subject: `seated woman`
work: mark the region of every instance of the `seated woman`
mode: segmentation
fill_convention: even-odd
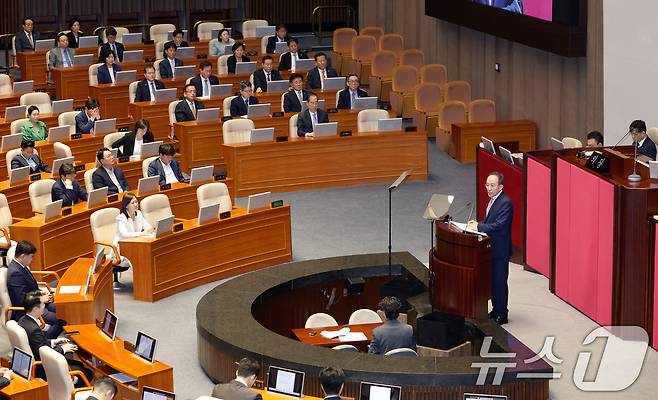
[[[100,60],[104,65],[99,66],[97,72],[97,78],[98,84],[113,84],[116,80],[116,73],[122,70],[119,65],[115,64],[116,56],[113,50],[106,50],[100,55]]]
[[[246,56],[244,54],[246,50],[245,45],[241,42],[236,42],[233,46],[233,55],[228,58],[227,60],[228,74],[235,74],[236,68],[236,64],[239,62],[248,62],[251,60]]]
[[[119,241],[127,238],[138,237],[141,235],[153,232],[154,230],[139,210],[139,202],[137,198],[133,193],[127,192],[123,196],[119,215],[116,218],[117,231],[114,240],[114,244],[120,252]],[[131,264],[127,258],[121,256],[121,263],[114,266],[114,282],[115,288],[120,288],[124,286],[118,282],[117,274],[130,268]]]
[[[28,166],[31,168],[30,174],[41,172],[50,172],[50,168],[41,160],[35,150],[35,144],[33,140],[22,139],[20,154],[16,155],[11,161],[11,169],[15,169]]]
[[[28,120],[21,126],[20,131],[24,139],[35,141],[44,140],[46,139],[48,134],[46,126],[44,122],[40,121],[40,112],[37,106],[32,105],[28,109],[29,122]]]
[[[141,156],[141,148],[143,143],[150,143],[154,141],[154,137],[151,131],[149,130],[150,126],[148,120],[142,119],[136,121],[132,132],[128,132],[122,137],[112,143],[111,148],[115,148],[119,149],[122,145],[124,150],[119,150],[119,156],[134,156],[138,157]]]
[[[87,201],[87,194],[84,188],[82,188],[76,179],[76,172],[72,163],[63,163],[59,169],[59,178],[52,187],[51,192],[51,197],[52,201],[63,200],[62,206],[66,207],[74,205],[81,201]]]
[[[223,29],[219,31],[218,38],[217,42],[213,42],[210,51],[210,56],[220,56],[226,54],[226,46],[233,45],[235,44],[235,40],[231,38],[227,29]]]

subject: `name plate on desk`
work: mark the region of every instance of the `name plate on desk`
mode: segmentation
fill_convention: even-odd
[[[278,112],[273,112],[272,116],[275,117],[283,117],[284,115],[284,113],[280,111],[276,111]]]
[[[183,223],[178,223],[173,226],[173,232],[178,232],[183,230]]]
[[[109,196],[108,197],[107,199],[109,203],[118,201],[119,196],[117,195],[119,194],[114,194]]]
[[[584,166],[589,169],[599,173],[610,173],[610,162],[609,158],[598,152],[593,152]]]
[[[79,139],[82,138],[82,133],[74,133],[76,134],[71,134],[70,139],[73,140]]]
[[[162,191],[171,189],[171,184],[169,183],[161,185],[160,186],[160,190],[162,190]]]
[[[335,108],[329,108],[327,109],[327,113],[338,113],[338,109],[334,107]]]
[[[64,216],[70,215],[72,213],[72,209],[69,207],[67,208],[63,208],[61,211],[61,215]]]
[[[121,156],[123,157],[119,157],[118,160],[119,163],[124,163],[129,161],[130,160],[130,156]]]
[[[279,136],[275,138],[275,141],[278,142],[284,142],[288,141],[288,137],[286,136]]]
[[[214,180],[217,181],[225,180],[226,178],[226,174],[224,173],[219,173],[221,174],[217,174],[214,176]]]
[[[405,132],[415,132],[417,131],[417,127],[415,126],[409,126],[404,128]]]
[[[32,182],[37,181],[41,179],[41,175],[39,174],[32,174],[34,175],[30,175],[30,181]]]
[[[340,134],[341,137],[345,137],[352,136],[352,131],[348,130],[344,131],[341,131]]]
[[[226,219],[231,217],[231,211],[227,211],[225,212],[221,212],[219,216],[220,220]]]
[[[84,171],[85,169],[85,165],[77,165],[75,166],[74,167],[75,171],[77,172]]]
[[[129,130],[129,128],[127,127],[122,127],[117,131],[122,132],[128,132]]]
[[[276,200],[271,202],[271,208],[277,208],[283,206],[284,204],[283,200]]]

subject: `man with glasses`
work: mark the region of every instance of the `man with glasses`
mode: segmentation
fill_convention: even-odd
[[[150,101],[155,101],[156,99],[155,95],[157,90],[165,89],[164,83],[159,80],[155,79],[155,70],[154,66],[149,64],[144,69],[144,79],[138,82],[135,94],[135,102]]]
[[[646,123],[641,120],[634,120],[629,127],[630,133],[633,140],[635,146],[637,146],[637,153],[647,157],[651,160],[655,161],[657,153],[656,144],[647,136],[646,129]]]
[[[503,174],[494,171],[487,176],[485,185],[489,199],[484,220],[479,222],[472,220],[468,222],[468,228],[488,234],[492,241],[492,301],[493,309],[489,314],[489,318],[501,325],[508,322],[508,288],[507,283],[509,271],[509,262],[512,252],[511,227],[513,216],[513,207],[510,198],[503,192],[504,178]]]
[[[358,97],[367,97],[368,93],[360,88],[360,83],[358,75],[354,74],[350,74],[347,78],[347,88],[340,91],[339,94],[337,108],[340,109],[353,109],[354,107],[355,99]]]

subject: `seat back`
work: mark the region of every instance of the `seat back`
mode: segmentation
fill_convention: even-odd
[[[67,145],[63,143],[59,142],[55,142],[53,145],[56,159],[64,158],[73,156],[71,148]],[[58,171],[53,171],[53,173],[58,173]]]
[[[455,100],[460,101],[466,104],[470,103],[471,99],[471,89],[469,81],[452,81],[445,84],[444,88],[444,92],[445,100],[448,101]]]
[[[228,58],[233,54],[223,54],[218,58],[217,65],[217,70],[219,75],[224,75],[228,74],[228,69],[227,62]]]
[[[167,41],[168,37],[168,32],[176,29],[175,25],[171,24],[154,24],[149,29],[149,38],[155,42],[155,43],[159,42],[163,42]],[[156,54],[157,56],[157,51]]]
[[[229,96],[225,98],[224,99],[222,105],[223,115],[225,116],[229,116],[231,115],[230,110],[230,105],[232,100],[238,96]]]
[[[340,345],[332,347],[333,350],[337,350],[351,352],[357,352],[359,351],[358,348],[353,345],[345,344],[344,345]]]
[[[123,132],[114,132],[106,134],[103,138],[103,146],[106,148],[110,149],[112,144],[116,141],[123,137],[126,134]]]
[[[29,345],[29,341],[27,336],[27,332],[14,320],[8,320],[5,325],[10,343],[13,348],[18,348],[26,352],[34,357],[34,355]],[[0,268],[5,271],[0,271],[0,274],[4,274],[6,281],[7,268]],[[9,303],[9,308],[11,305]]]
[[[295,114],[289,118],[289,137],[294,138],[300,137],[298,135],[297,128],[298,118],[298,114]]]
[[[71,134],[75,133],[76,127],[75,118],[80,111],[68,111],[60,114],[59,113],[58,120],[58,125],[60,126],[69,125],[70,127],[70,134]]]
[[[21,128],[25,123],[29,121],[29,118],[23,118],[12,121],[10,124],[10,132],[11,134],[15,134],[20,133]]]
[[[148,168],[151,162],[158,158],[158,156],[152,156],[147,158],[142,161],[142,168],[143,176],[144,178],[148,177]]]
[[[43,179],[31,183],[28,188],[29,195],[32,209],[34,211],[45,212],[45,205],[52,201],[51,196],[51,190],[56,180],[50,179]]]
[[[223,29],[223,24],[219,22],[201,22],[196,26],[197,36],[200,41],[207,40],[212,40],[212,29]]]
[[[13,86],[11,78],[7,74],[3,74],[1,75],[0,76],[0,95],[5,95],[12,94],[13,92]]]
[[[136,92],[139,81],[134,81],[129,84],[129,89],[128,87],[129,95],[129,101],[130,103],[134,103],[135,101]]]
[[[370,61],[374,55],[377,51],[377,40],[372,36],[364,36],[360,35],[353,38],[352,40],[351,55],[354,60],[363,61]]]
[[[460,101],[446,101],[441,104],[438,114],[439,118],[439,128],[450,132],[452,124],[457,123],[462,123],[466,122],[466,112],[464,103]]]
[[[361,28],[359,34],[362,36],[371,36],[375,38],[377,41],[383,34],[384,36],[384,32],[383,28],[376,26],[369,26],[371,27],[367,27]]]
[[[313,328],[322,327],[337,326],[338,324],[336,320],[330,315],[325,313],[315,313],[308,317],[305,323],[305,328]]]
[[[155,71],[155,76],[158,80],[162,79],[160,74],[159,67],[160,63],[163,61],[162,57],[161,59],[157,59],[153,64]]]
[[[263,36],[261,39],[260,50],[262,54],[266,54],[267,44],[269,38],[275,36],[273,35],[269,35],[267,36]]]
[[[397,348],[399,349],[394,349],[387,352],[383,355],[390,356],[409,356],[416,357],[417,355],[416,351],[410,348]]]
[[[392,34],[385,34],[380,37],[378,43],[378,47],[379,51],[388,50],[392,51],[395,53],[401,53],[404,49],[404,40],[401,34],[390,33]]]
[[[284,99],[286,92],[284,92],[283,94],[282,92],[280,99],[281,107],[281,111],[284,112],[285,112],[284,105]]]
[[[98,168],[93,168],[84,172],[84,173],[83,177],[86,191],[89,192],[93,190],[92,176],[95,171]]]
[[[357,36],[357,30],[350,28],[340,28],[333,31],[333,51],[339,53],[347,53],[351,52],[352,39]]]
[[[17,149],[12,149],[6,152],[5,159],[6,157],[6,166],[8,175],[11,169],[11,162],[15,157],[21,153],[21,149],[19,148],[15,148]]]
[[[374,76],[380,77],[383,79],[391,79],[393,72],[393,70],[397,64],[396,55],[394,52],[386,50],[381,50],[374,54],[372,59],[371,70],[371,75]]]
[[[98,68],[102,65],[104,65],[100,63],[96,63],[98,64],[93,64],[89,66],[88,71],[88,75],[89,85],[91,86],[96,85],[98,84],[97,75]]]
[[[0,228],[7,228],[13,223],[13,219],[6,195],[0,192]]]
[[[67,362],[64,356],[48,346],[41,346],[39,349],[40,356],[46,376],[48,384],[48,398],[51,400],[69,400],[73,391],[73,383],[69,375]]]
[[[485,122],[489,122],[496,121],[495,101],[486,99],[479,99],[471,101],[468,105],[468,123]]]
[[[254,129],[254,124],[253,120],[240,118],[225,121],[223,124],[223,144],[246,143],[250,142],[251,130]]]
[[[175,111],[176,105],[180,102],[179,100],[175,100],[175,101],[170,102],[168,106],[169,123],[172,127],[175,122],[177,122],[175,115]]]
[[[124,34],[126,34],[130,33],[128,28],[117,26],[114,27],[117,32],[116,39],[116,41],[122,43],[122,39]],[[107,43],[107,38],[105,33],[105,29],[101,29],[100,36],[103,43]]]
[[[199,186],[196,191],[197,195],[198,206],[199,208],[213,204],[219,203],[220,207],[219,211],[220,213],[232,210],[232,201],[226,184],[219,182],[213,182]]]
[[[655,143],[658,143],[658,128],[654,127],[647,129],[647,134],[651,140]]]
[[[422,112],[436,112],[442,102],[442,86],[432,83],[421,83],[415,86],[414,95],[415,109]]]
[[[26,93],[20,96],[20,105],[24,105],[28,108],[33,105],[39,108],[40,113],[51,113],[52,111],[51,100],[49,94],[44,92],[33,92],[29,93]]]
[[[399,92],[403,93],[408,92],[412,92],[418,82],[418,71],[414,66],[405,65],[401,66],[394,67],[392,77],[392,90],[395,92]]]
[[[7,281],[8,269],[6,268],[0,268],[0,305],[2,306],[2,310],[6,310],[7,308],[12,306],[10,297],[8,291]],[[4,322],[4,313],[3,311],[2,316]],[[11,318],[11,312],[9,312],[9,318]],[[13,342],[12,341],[12,346],[15,346]],[[21,327],[21,330],[25,331]],[[11,342],[11,335],[10,340]]]
[[[350,315],[348,324],[351,325],[356,324],[379,323],[383,322],[379,315],[375,311],[368,309],[358,309]]]
[[[424,64],[424,55],[423,51],[416,49],[410,49],[402,51],[400,58],[400,65],[410,65],[415,67],[419,70]]]
[[[158,220],[173,215],[167,195],[160,193],[145,197],[141,202],[140,207],[144,217],[148,221],[151,226],[156,227]]]
[[[441,64],[429,64],[423,65],[420,69],[420,79],[421,83],[433,83],[443,85],[447,82],[447,70],[445,66]]]
[[[98,242],[113,243],[117,231],[116,224],[116,218],[120,212],[119,208],[109,207],[94,211],[90,216],[90,223],[93,240]],[[105,252],[109,254],[110,250],[105,247]],[[96,251],[100,250],[101,246],[95,250]]]
[[[389,118],[389,113],[385,110],[377,109],[361,110],[357,116],[357,128],[358,132],[368,132],[377,131],[379,119]]]
[[[268,21],[260,19],[254,19],[252,20],[248,20],[243,22],[242,27],[242,33],[244,38],[256,37],[256,27],[268,26]]]
[[[564,146],[564,148],[578,148],[583,147],[583,146],[582,142],[578,139],[571,137],[565,137],[561,140]]]
[[[167,41],[160,41],[155,43],[155,54],[156,60],[159,60],[164,59],[164,46],[166,42]]]

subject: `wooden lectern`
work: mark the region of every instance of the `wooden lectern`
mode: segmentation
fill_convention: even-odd
[[[430,278],[431,300],[433,308],[439,311],[461,315],[468,318],[479,319],[486,319],[488,311],[488,300],[491,296],[491,239],[470,233],[465,233],[447,223],[436,221],[436,245],[430,250]]]

